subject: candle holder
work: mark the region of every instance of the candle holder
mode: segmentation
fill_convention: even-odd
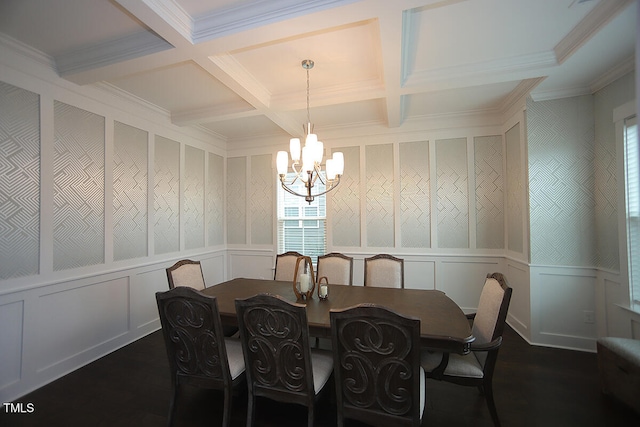
[[[318,292],[317,290],[319,301],[324,301],[328,299],[328,293],[329,287],[328,278],[325,276],[318,278]],[[323,281],[324,279],[324,284],[322,283]]]
[[[313,265],[310,257],[306,256],[301,256],[297,258],[292,284],[294,292],[298,300],[302,300],[306,299],[309,300],[313,297],[313,293],[315,289],[315,277],[313,269]],[[298,273],[301,263],[303,263],[303,272],[301,273],[298,282]]]

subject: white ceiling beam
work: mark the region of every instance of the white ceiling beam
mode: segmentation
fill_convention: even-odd
[[[385,91],[385,101],[387,120],[387,125],[392,128],[398,127],[403,123],[404,116],[402,96],[400,90],[402,83],[402,73],[404,52],[403,47],[404,24],[406,12],[397,9],[397,7],[391,7],[389,11],[384,11],[379,14],[380,18],[379,22],[380,32],[380,55]]]

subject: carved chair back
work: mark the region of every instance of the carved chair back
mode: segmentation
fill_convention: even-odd
[[[204,388],[220,389],[225,391],[225,405],[222,425],[228,426],[230,419],[232,388],[244,381],[244,364],[240,342],[229,342],[229,350],[225,340],[215,297],[205,295],[189,287],[179,286],[168,291],[155,293],[171,373],[172,391],[170,405],[169,426],[171,423],[178,385],[185,383]]]
[[[383,307],[370,304],[361,304],[351,308],[340,310],[331,310],[330,314],[333,350],[334,354],[334,371],[338,412],[338,426],[342,426],[345,418],[357,419],[372,425],[385,426],[394,425],[419,426],[424,407],[425,374],[420,365],[420,320],[403,316]]]
[[[278,296],[266,294],[259,294],[243,300],[236,300],[236,309],[247,370],[247,379],[250,402],[257,396],[265,396],[276,400],[296,403],[311,406],[315,397],[306,312],[306,305],[288,302]]]

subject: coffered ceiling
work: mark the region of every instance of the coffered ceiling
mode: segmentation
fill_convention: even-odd
[[[167,115],[177,126],[195,126],[232,145],[261,138],[299,136],[306,121],[306,73],[300,62],[311,58],[316,64],[310,72],[311,119],[318,134],[336,135],[342,132],[387,131],[426,121],[485,114],[499,115],[528,91],[538,100],[592,93],[634,68],[636,29],[636,2],[627,0],[161,0],[0,0],[0,42],[39,51],[50,58],[60,76],[79,85],[93,85],[152,107]]]

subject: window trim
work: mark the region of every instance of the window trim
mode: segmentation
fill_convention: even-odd
[[[627,291],[622,293],[624,300],[620,302],[635,313],[640,313],[640,304],[635,304],[632,295],[632,284],[630,280],[629,243],[627,216],[626,152],[625,137],[625,120],[636,115],[636,101],[632,100],[614,109],[613,118],[615,129],[616,152],[619,154],[616,156],[617,174],[618,214],[618,236],[620,273],[621,285],[626,283]]]

